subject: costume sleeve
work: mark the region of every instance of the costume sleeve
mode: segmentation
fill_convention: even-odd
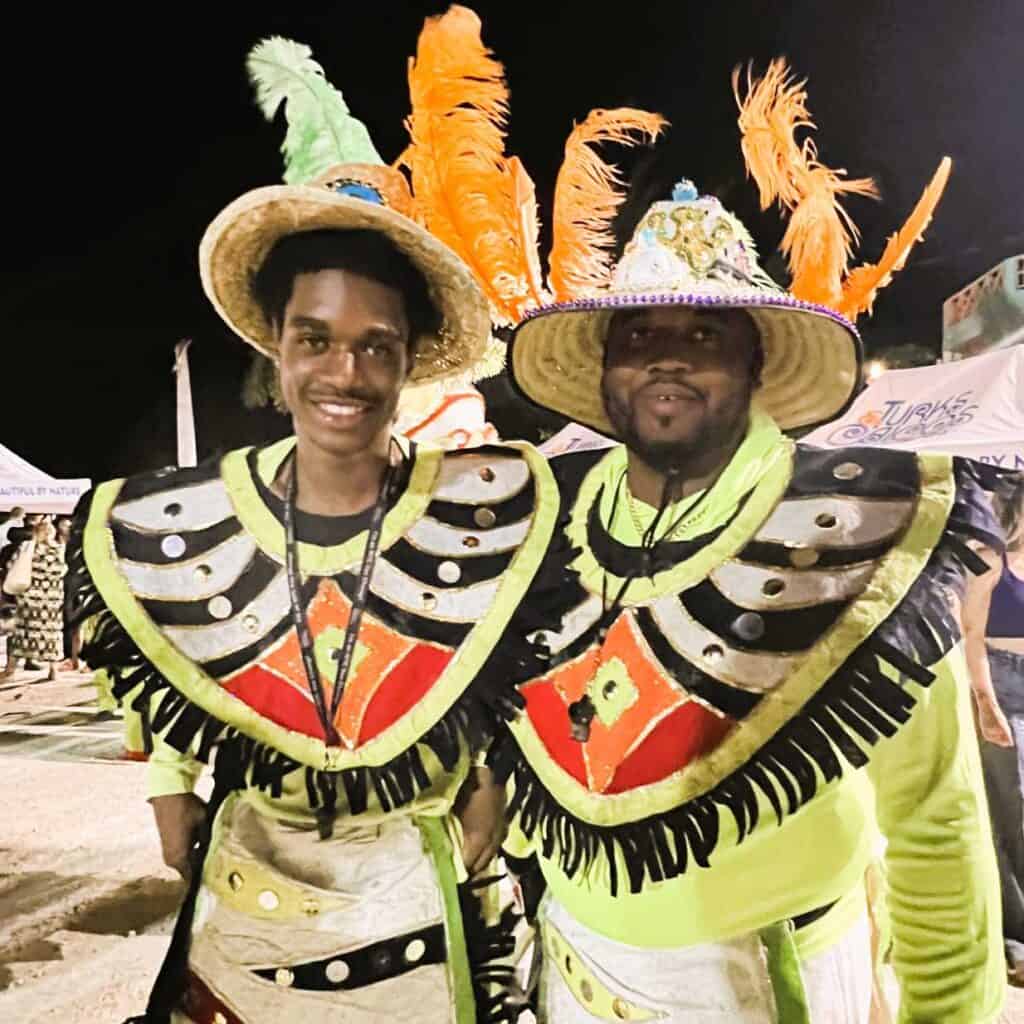
[[[887,839],[886,861],[894,964],[901,987],[900,1023],[941,1021],[947,1024],[988,1024],[998,1019],[1005,991],[998,879],[979,756],[970,704],[969,678],[961,646],[957,646],[933,668],[937,678],[926,690],[908,682],[919,704],[899,733],[879,746],[869,768],[875,785],[879,823]]]
[[[153,736],[153,749],[148,759],[146,778],[146,794],[148,799],[165,796],[192,793],[203,769],[204,765],[190,754],[180,752],[169,746],[158,736]]]

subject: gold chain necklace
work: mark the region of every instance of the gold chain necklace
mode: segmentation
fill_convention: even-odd
[[[706,505],[696,510],[694,516],[688,516],[684,513],[683,518],[679,521],[665,534],[659,540],[664,541],[669,540],[691,525],[700,521],[706,514]],[[641,513],[637,506],[637,501],[629,490],[627,484],[627,503],[633,524],[638,534],[643,537],[647,529],[642,522]]]

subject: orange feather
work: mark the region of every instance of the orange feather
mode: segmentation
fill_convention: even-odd
[[[517,320],[521,318],[528,308],[535,308],[548,302],[548,296],[544,289],[539,250],[539,233],[540,225],[534,185],[525,168],[517,157],[509,157],[506,164],[512,187],[512,202],[517,213],[518,243],[523,259],[527,292],[525,300],[516,311]]]
[[[484,289],[497,322],[513,322],[532,294],[521,245],[521,211],[515,204],[516,186],[503,153],[509,99],[502,66],[482,43],[480,19],[466,7],[452,6],[444,15],[427,19],[419,39],[416,56],[409,63],[409,82],[412,111],[406,123],[411,142],[399,162],[410,171],[418,220],[464,260]]]
[[[846,180],[844,170],[833,170],[818,162],[813,144],[809,139],[805,144],[804,165],[794,177],[796,190],[800,197],[790,216],[780,248],[788,256],[791,276],[790,292],[797,298],[835,308],[842,296],[842,283],[852,252],[853,243],[860,237],[855,225],[837,198],[844,194],[878,196],[872,179]]]
[[[553,243],[549,261],[548,284],[557,301],[568,301],[606,287],[610,280],[611,248],[615,244],[610,225],[626,196],[618,167],[605,163],[592,147],[598,143],[612,142],[628,145],[654,142],[667,123],[659,114],[629,108],[593,110],[581,124],[575,126],[566,143],[564,160],[556,182],[553,217]]]
[[[747,67],[745,99],[740,93],[740,66],[734,69],[732,77],[733,90],[739,110],[738,122],[741,134],[741,146],[748,173],[758,186],[761,208],[766,210],[776,199],[785,207],[793,207],[799,200],[794,177],[802,163],[803,153],[794,136],[798,128],[814,128],[807,107],[806,80],[795,81],[784,58],[777,58],[771,62],[762,79],[753,79],[751,65]]]
[[[929,224],[947,183],[952,165],[949,157],[945,157],[907,220],[897,233],[891,236],[878,264],[865,263],[850,272],[843,285],[838,311],[852,321],[862,312],[870,313],[878,291],[890,282],[892,274],[902,269],[909,253]]]

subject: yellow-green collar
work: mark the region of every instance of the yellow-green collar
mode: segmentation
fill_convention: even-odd
[[[284,560],[284,534],[282,524],[262,499],[250,472],[246,449],[227,453],[222,462],[222,475],[241,523],[265,552],[280,562]],[[385,517],[381,539],[381,550],[387,550],[415,522],[422,517],[431,498],[444,455],[443,450],[417,447],[413,456],[414,462],[404,493]],[[349,567],[363,551],[367,531],[362,531],[340,545],[325,546],[304,542],[299,543],[299,559],[304,571],[319,575],[332,575]],[[297,441],[293,436],[261,450],[257,456],[257,472],[264,483],[269,483]]]
[[[672,539],[702,534],[726,522],[744,496],[754,491],[744,508],[721,534],[691,557],[652,578],[637,577],[631,582],[622,604],[635,605],[690,587],[737,552],[781,499],[792,475],[794,443],[783,435],[768,415],[754,411],[746,438],[701,505],[705,511]],[[615,539],[630,545],[640,545],[641,535],[628,509],[620,508],[609,528],[614,493],[626,468],[627,452],[620,444],[599,461],[584,479],[574,503],[566,534],[581,551],[573,566],[580,574],[581,583],[592,593],[617,592],[624,580],[601,567],[588,544],[587,523],[591,508],[603,488],[600,511],[603,524]],[[676,517],[697,499],[697,494],[672,507]]]
[[[710,493],[699,491],[670,505],[662,517],[663,526],[675,522],[700,500],[700,509],[692,519],[684,519],[673,533],[672,540],[685,540],[704,533],[725,521],[735,508],[741,498],[754,487],[775,459],[780,445],[792,450],[792,442],[782,434],[774,420],[755,406],[752,410],[747,433],[729,464],[712,486]],[[620,507],[612,523],[611,515],[619,482],[627,466],[628,452],[623,444],[613,449],[602,463],[605,483],[600,512],[602,522],[614,538],[628,545],[640,544],[643,529],[649,527],[656,514],[656,509],[628,494],[628,480],[623,480]],[[632,509],[621,507],[631,502]]]

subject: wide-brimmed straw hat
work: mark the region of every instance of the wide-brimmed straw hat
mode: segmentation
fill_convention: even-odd
[[[756,393],[759,404],[783,428],[792,429],[824,422],[841,413],[851,401],[860,381],[861,343],[854,325],[829,308],[796,299],[776,285],[760,267],[754,242],[742,224],[713,197],[700,197],[691,183],[681,182],[670,201],[656,202],[642,219],[615,270],[610,288],[602,294],[536,309],[515,329],[508,364],[516,385],[533,402],[610,436],[616,435],[603,406],[601,391],[604,346],[612,316],[621,310],[675,306],[743,309],[751,316],[759,332],[764,358],[761,386]]]
[[[287,236],[326,229],[376,231],[387,237],[421,271],[443,322],[439,333],[417,337],[411,381],[439,380],[465,371],[482,357],[491,332],[488,304],[470,271],[455,253],[412,219],[412,198],[404,175],[385,165],[339,164],[307,184],[269,186],[250,191],[229,204],[209,225],[200,244],[200,271],[205,293],[226,323],[244,340],[275,361],[278,355],[274,334],[252,292],[252,279],[276,242]]]

